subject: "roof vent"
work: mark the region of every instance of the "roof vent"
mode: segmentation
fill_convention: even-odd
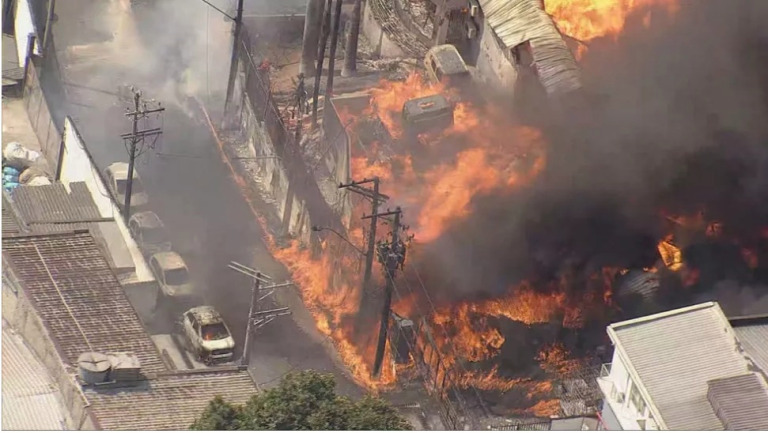
[[[106,382],[112,364],[107,356],[101,353],[95,352],[88,352],[81,355],[77,361],[81,378],[87,384],[91,385]]]

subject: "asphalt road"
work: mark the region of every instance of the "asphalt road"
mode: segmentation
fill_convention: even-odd
[[[182,109],[172,104],[168,106],[162,120],[163,136],[155,146],[139,158],[136,168],[143,180],[150,199],[149,208],[155,211],[166,224],[175,250],[185,259],[195,282],[207,302],[218,309],[230,326],[239,349],[243,346],[250,295],[250,279],[226,267],[231,260],[258,268],[281,282],[289,276],[284,267],[272,258],[262,240],[262,230],[233,180],[209,128],[199,111]],[[153,82],[103,58],[94,61],[63,55],[68,45],[101,42],[108,38],[95,21],[90,0],[70,0],[57,3],[58,20],[54,29],[54,37],[67,84],[67,112],[75,121],[98,165],[102,169],[113,161],[127,161],[125,146],[118,134],[130,131],[130,124],[114,93],[118,84],[127,82],[151,89]],[[307,311],[297,304],[298,290],[291,288],[278,299],[280,305],[288,304],[295,310],[294,315],[280,317],[254,335],[250,367],[259,385],[268,387],[277,383],[282,375],[292,370],[311,369],[335,373],[341,393],[356,395],[362,392],[349,378],[325,339],[316,330]],[[174,318],[162,317],[160,323]]]

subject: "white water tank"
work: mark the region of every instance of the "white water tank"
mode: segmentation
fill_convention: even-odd
[[[101,353],[95,352],[86,352],[79,357],[77,361],[80,375],[83,381],[87,384],[91,385],[106,382],[112,364],[107,356]]]

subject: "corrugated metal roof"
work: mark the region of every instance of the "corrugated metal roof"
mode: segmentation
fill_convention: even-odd
[[[16,213],[15,207],[7,192],[3,190],[2,195],[2,237],[17,235],[23,231],[23,222],[21,221]]]
[[[90,232],[12,237],[3,240],[2,253],[44,322],[49,332],[57,343],[65,361],[73,364],[82,353],[92,350],[103,352],[134,352],[140,359],[142,372],[162,371],[166,369],[154,344],[146,332],[102,252]]]
[[[56,385],[41,362],[25,344],[22,338],[16,334],[3,322],[2,331],[2,430],[66,430],[65,419],[65,411],[60,402]]]
[[[757,365],[764,373],[768,374],[768,322],[761,324],[754,324],[742,326],[734,326],[734,331],[742,344],[743,348]]]
[[[226,372],[204,371],[202,372],[183,372],[159,375],[156,379],[148,380],[144,388],[96,389],[87,389],[85,393],[103,430],[188,430],[193,421],[200,415],[211,399],[218,395],[235,404],[244,404],[257,390],[247,371],[230,371]]]
[[[581,76],[579,68],[574,57],[552,19],[542,8],[539,0],[479,0],[483,14],[496,35],[506,49],[511,49],[525,42],[529,42],[540,81],[548,94],[562,94],[581,88]]]
[[[739,376],[709,381],[708,399],[726,430],[768,430],[768,391],[765,384],[755,373]]]
[[[722,430],[723,426],[707,399],[707,381],[750,373],[749,365],[740,349],[736,336],[718,304],[710,302],[694,306],[613,324],[608,327],[608,333],[649,405],[656,410],[656,418],[671,430]]]
[[[18,210],[21,218],[26,224],[61,223],[71,222],[72,223],[100,219],[101,216],[84,182],[74,182],[69,185],[73,193],[70,194],[62,183],[36,186],[22,185],[15,189],[12,199]]]

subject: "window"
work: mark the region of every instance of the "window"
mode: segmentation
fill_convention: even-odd
[[[152,244],[160,243],[164,242],[164,234],[162,228],[147,228],[142,231],[142,242]]]
[[[633,385],[630,395],[630,400],[633,405],[640,414],[644,414],[646,407],[646,405],[636,385]]]
[[[217,323],[213,324],[203,325],[201,329],[201,335],[204,341],[209,341],[218,340],[223,339],[229,337],[229,333],[226,327],[223,323]]]
[[[186,315],[187,319],[193,328],[197,329],[197,323],[193,314],[191,313],[187,313]]]
[[[127,179],[118,179],[115,181],[116,185],[118,194],[125,194],[127,187]],[[143,192],[143,187],[140,180],[135,176],[132,187],[132,195],[134,194]]]
[[[186,268],[178,268],[174,269],[166,270],[164,274],[165,280],[165,284],[174,286],[186,284],[188,281],[188,274]]]

